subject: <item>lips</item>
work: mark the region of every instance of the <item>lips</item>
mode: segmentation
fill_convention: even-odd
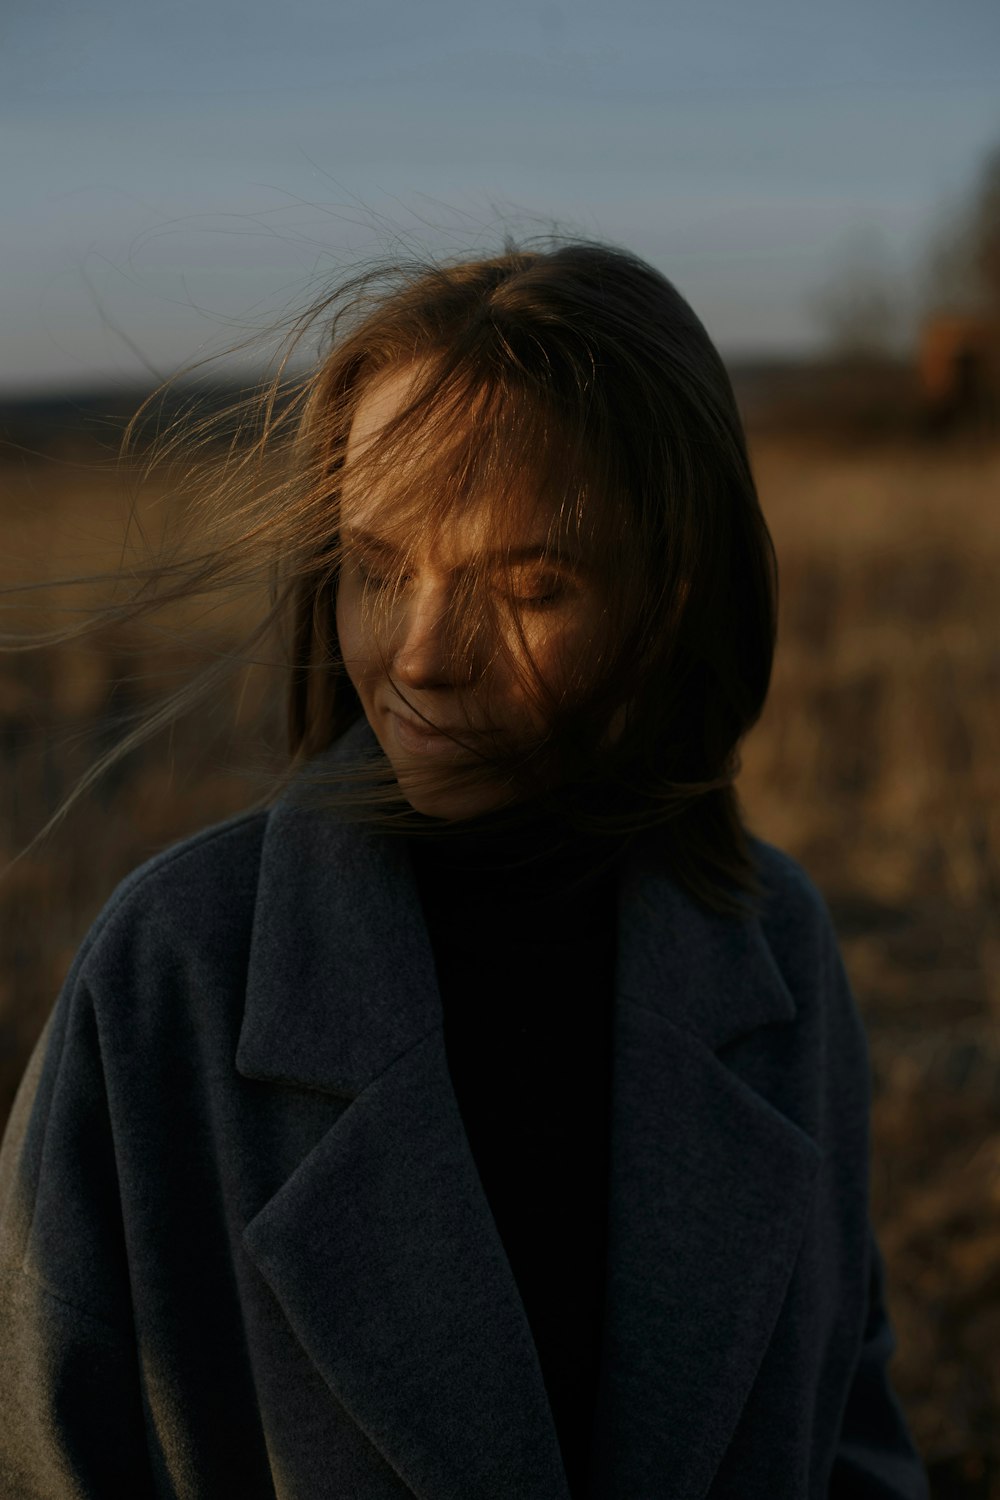
[[[389,714],[395,739],[405,753],[428,754],[443,754],[459,752],[462,747],[455,742],[459,730],[449,728],[443,733],[444,726],[428,725],[401,715],[390,709]]]

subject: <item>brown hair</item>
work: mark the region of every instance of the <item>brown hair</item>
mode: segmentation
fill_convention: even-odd
[[[776,623],[776,568],[771,540],[758,503],[739,415],[725,367],[700,321],[667,278],[627,251],[576,241],[538,250],[515,246],[487,259],[376,268],[354,278],[301,319],[289,348],[320,323],[330,345],[307,378],[283,383],[282,370],[261,402],[250,406],[261,426],[255,441],[236,446],[200,510],[201,549],[194,561],[158,567],[157,602],[252,578],[265,565],[272,577],[271,610],[247,645],[254,645],[274,623],[284,628],[288,655],[288,778],[334,741],[362,712],[339,655],[335,621],[337,578],[343,559],[339,519],[347,439],[360,399],[378,378],[410,364],[415,378],[404,406],[350,466],[350,482],[392,497],[384,510],[404,545],[408,527],[435,525],[455,506],[488,495],[498,541],[526,490],[554,501],[552,541],[584,534],[601,570],[608,626],[599,649],[579,667],[583,690],[546,704],[550,730],[528,764],[509,760],[500,745],[484,760],[528,789],[544,791],[594,828],[621,833],[656,829],[678,879],[701,901],[719,910],[735,909],[757,889],[734,787],[740,741],[762,710],[770,678]],[[476,588],[474,580],[452,634],[459,676],[472,632],[495,627],[504,594]],[[347,777],[348,801],[356,812],[392,822],[400,798],[382,764],[374,781]],[[526,689],[542,697],[546,686],[527,662]],[[137,613],[151,606],[146,584],[127,606]],[[124,753],[146,730],[140,727],[114,754]],[[620,733],[606,732],[617,710]]]

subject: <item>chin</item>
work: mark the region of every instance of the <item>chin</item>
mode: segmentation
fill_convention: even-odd
[[[414,810],[423,815],[448,820],[469,819],[501,808],[512,800],[509,790],[481,785],[434,787],[426,783],[415,782],[410,778],[399,777],[399,786],[406,800]]]

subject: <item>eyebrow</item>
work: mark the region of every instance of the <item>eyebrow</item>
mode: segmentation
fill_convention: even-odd
[[[495,548],[484,554],[489,560],[519,562],[543,561],[581,572],[586,571],[586,565],[583,559],[577,555],[568,553],[545,542],[536,542],[513,548]],[[400,551],[389,541],[365,530],[344,528],[340,535],[345,546],[360,546],[388,558],[399,557]]]

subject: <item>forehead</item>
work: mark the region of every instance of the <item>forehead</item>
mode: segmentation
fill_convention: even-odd
[[[348,438],[345,463],[348,467],[359,458],[387,423],[403,409],[411,396],[422,369],[421,365],[413,364],[394,369],[376,377],[366,386],[357,405]]]
[[[404,539],[444,544],[448,550],[477,551],[488,545],[542,546],[560,531],[561,508],[554,496],[541,491],[532,474],[508,475],[500,488],[485,486],[448,504],[447,450],[460,451],[462,430],[454,420],[447,427],[447,436],[432,444],[436,455],[411,445],[389,455],[391,461],[366,472],[365,457],[378,456],[377,443],[384,430],[408,406],[426,366],[411,363],[376,377],[360,397],[347,439],[341,495],[341,526],[345,533],[362,531],[397,542]],[[476,421],[474,411],[462,415],[462,425]]]

